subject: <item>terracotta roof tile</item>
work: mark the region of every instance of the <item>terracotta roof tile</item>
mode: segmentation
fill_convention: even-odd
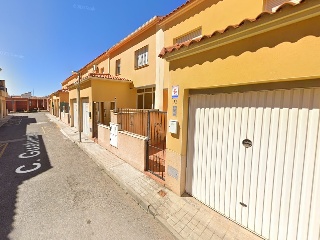
[[[91,77],[100,78],[107,79],[116,80],[128,82],[132,82],[131,80],[124,78],[116,76],[114,76],[110,74],[106,74],[94,73],[90,73],[89,75],[84,78],[85,79],[87,79]]]
[[[249,24],[255,22],[264,17],[268,15],[271,15],[281,11],[286,8],[290,8],[294,6],[299,5],[308,0],[302,0],[298,3],[287,2],[283,4],[274,12],[263,12],[259,14],[256,18],[252,19],[245,19],[238,24],[234,25],[230,25],[225,28],[226,29],[218,30],[214,31],[212,34],[208,35],[204,35],[201,37],[196,38],[182,43],[176,44],[172,46],[166,47],[163,48],[158,56],[162,58],[167,54],[181,49],[181,48],[190,46],[191,44],[198,43],[206,39],[212,38],[218,35],[224,34],[230,30],[239,28],[247,24]],[[170,14],[182,7],[183,5],[182,5],[171,13]],[[184,4],[185,5],[192,1],[192,0],[188,1]]]

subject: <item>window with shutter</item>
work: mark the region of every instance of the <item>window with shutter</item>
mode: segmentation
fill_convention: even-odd
[[[202,27],[198,28],[189,32],[188,33],[178,37],[174,39],[174,44],[177,44],[185,42],[196,38],[202,36],[202,28],[200,28]]]

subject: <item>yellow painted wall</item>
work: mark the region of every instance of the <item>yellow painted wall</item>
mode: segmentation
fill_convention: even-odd
[[[170,46],[174,44],[173,39],[202,26],[202,34],[207,35],[213,33],[214,31],[224,29],[228,26],[238,24],[245,19],[257,17],[263,10],[263,0],[214,0],[210,1],[206,0],[186,12],[182,15],[166,23],[163,27],[165,31],[165,46]]]
[[[231,44],[215,49],[170,62],[170,72],[171,82],[169,88],[173,85],[179,85],[181,93],[178,100],[178,117],[172,117],[172,111],[173,101],[169,98],[168,119],[178,119],[183,128],[179,136],[168,135],[167,148],[185,156],[186,150],[186,139],[187,103],[188,94],[184,94],[190,89],[200,89],[213,88],[262,83],[276,83],[282,81],[289,81],[320,78],[320,72],[319,62],[320,56],[320,29],[319,27],[320,17],[316,17],[293,25],[285,27]]]
[[[121,74],[118,76],[132,80],[134,84],[134,87],[138,87],[155,84],[156,72],[156,58],[158,54],[156,51],[156,26],[154,26],[137,36],[121,47],[115,51],[111,53],[110,58],[110,75],[116,75],[116,60],[121,59]],[[135,51],[145,46],[148,45],[149,49],[148,66],[139,69],[135,69],[134,63],[135,55]]]
[[[130,83],[125,83],[113,81],[103,80],[92,80],[92,101],[97,102],[103,102],[114,101],[114,100],[116,96],[117,102],[117,108],[135,108],[136,106],[136,89],[130,89]]]
[[[88,81],[81,84],[80,93],[81,102],[89,102],[89,111],[93,112],[92,105],[93,102],[105,102],[114,101],[115,96],[117,99],[117,108],[136,108],[136,89],[130,89],[131,85],[130,82],[125,83],[121,82],[112,81],[101,79],[102,80],[92,79]],[[74,110],[73,107],[73,103],[77,101],[77,89],[73,89],[69,91],[70,114],[73,118],[73,114]],[[92,129],[92,124],[93,118],[88,121]],[[71,125],[73,126],[73,121],[71,121]],[[82,112],[79,113],[82,115]]]
[[[69,102],[69,93],[67,92],[62,92],[60,93],[59,94],[60,98],[60,102]]]
[[[201,3],[200,4],[174,19],[162,25],[165,32],[165,47],[172,46],[174,43],[174,39],[197,28],[202,27],[202,35],[207,35],[211,34],[215,31],[224,29],[230,25],[239,24],[243,20],[247,18],[254,18],[263,11],[263,0],[214,0],[210,1],[206,0]],[[167,61],[165,65],[164,86],[168,86],[168,82],[170,81],[169,68],[169,64]]]

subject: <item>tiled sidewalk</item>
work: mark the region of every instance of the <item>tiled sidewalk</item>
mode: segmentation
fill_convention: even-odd
[[[157,219],[167,228],[172,232],[177,239],[213,239],[236,240],[261,239],[259,237],[222,216],[213,210],[209,208],[195,199],[189,196],[183,197],[178,196],[149,177],[145,174],[137,170],[127,163],[97,144],[90,140],[84,138],[80,144],[78,141],[78,132],[73,128],[63,123],[53,116],[49,114],[46,115],[59,126],[63,134],[78,145],[92,159],[116,182],[129,194],[147,211]]]

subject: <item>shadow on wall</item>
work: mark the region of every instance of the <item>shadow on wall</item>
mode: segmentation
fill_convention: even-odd
[[[18,188],[26,181],[52,168],[45,147],[42,136],[36,133],[32,134],[26,134],[27,125],[36,122],[34,118],[30,118],[22,116],[14,116],[6,124],[1,127],[0,138],[0,153],[3,154],[0,158],[0,229],[0,239],[5,240],[9,239],[9,235],[13,228],[15,212],[15,207],[18,196]],[[12,141],[8,141],[9,138]]]
[[[320,18],[319,17],[311,19],[278,29],[249,38],[230,44],[204,52],[173,61],[170,64],[170,71],[174,71],[177,69],[182,69],[186,67],[191,67],[197,65],[201,65],[207,62],[214,62],[218,60],[226,60],[227,58],[240,56],[246,53],[256,53],[261,51],[265,48],[273,49],[279,47],[279,45],[286,44],[287,51],[290,51],[290,46],[308,37],[313,37],[320,38],[320,32],[317,26]],[[268,54],[277,55],[277,51],[273,51]],[[204,43],[211,41],[209,38],[201,42]],[[293,49],[296,51],[298,46]],[[195,45],[200,43],[194,43]],[[194,45],[190,45],[191,48]],[[185,47],[181,49],[183,51]]]

